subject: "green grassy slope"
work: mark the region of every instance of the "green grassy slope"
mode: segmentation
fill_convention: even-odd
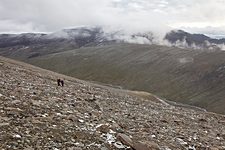
[[[210,111],[221,113],[225,113],[225,53],[222,51],[206,51],[183,49],[162,46],[150,45],[118,44],[116,45],[112,45],[97,47],[82,48],[29,59],[28,58],[27,62],[44,68],[82,79],[101,82],[103,83],[117,85],[127,89],[136,90],[147,91],[166,98],[170,100],[203,107]]]

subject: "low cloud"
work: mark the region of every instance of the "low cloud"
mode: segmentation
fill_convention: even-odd
[[[0,32],[50,32],[57,31],[64,28],[69,28],[79,26],[102,26],[115,29],[123,30],[130,33],[148,31],[152,31],[159,36],[163,36],[165,33],[173,28],[189,28],[189,31],[193,31],[197,27],[203,29],[209,26],[214,27],[218,27],[225,25],[225,20],[224,7],[225,1],[221,0],[197,0],[199,1],[191,0],[188,1],[184,0],[18,0],[0,0]]]

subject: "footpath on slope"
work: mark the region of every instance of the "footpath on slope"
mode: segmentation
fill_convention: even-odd
[[[89,83],[52,72],[19,62],[0,57],[0,149],[20,149],[33,150],[37,149],[68,150],[111,150],[124,149],[147,150],[155,149],[166,150],[183,149],[196,150],[200,149],[219,150],[225,149],[225,116],[217,114],[200,111],[169,105],[165,103],[158,103],[152,96],[152,101],[135,95],[133,92],[126,92]],[[57,87],[56,78],[62,78],[65,82],[65,87]]]

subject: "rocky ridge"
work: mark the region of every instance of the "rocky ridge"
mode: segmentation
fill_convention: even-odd
[[[187,149],[192,150],[199,149],[220,150],[225,149],[225,116],[207,112],[194,110],[170,105],[166,103],[160,103],[155,96],[141,97],[137,92],[115,89],[82,81],[19,62],[0,57],[0,149],[23,149],[30,150],[34,149],[73,150],[87,149],[94,150],[130,149],[141,150],[145,150],[158,149],[162,150]],[[65,87],[57,87],[56,78],[63,78],[65,82]]]

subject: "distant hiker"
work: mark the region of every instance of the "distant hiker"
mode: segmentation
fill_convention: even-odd
[[[63,88],[64,84],[64,81],[62,79],[61,81],[61,85]]]
[[[57,79],[58,86],[60,86],[61,80],[59,79]]]

